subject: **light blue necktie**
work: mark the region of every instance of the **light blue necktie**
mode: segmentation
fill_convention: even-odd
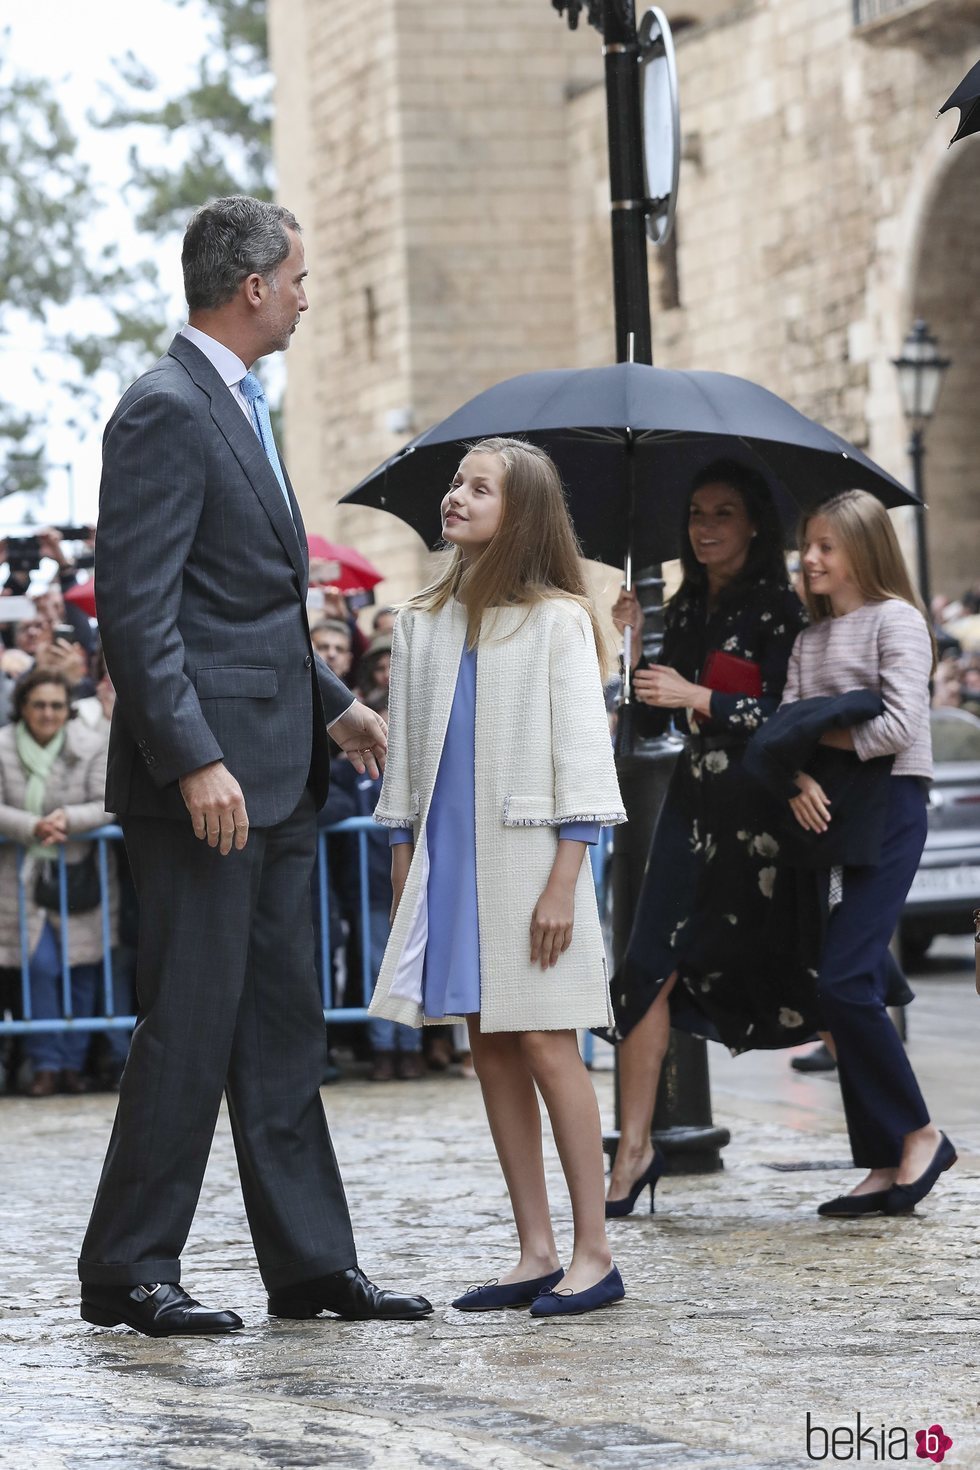
[[[240,384],[241,390],[250,407],[254,428],[280,485],[291,519],[292,512],[283,471],[274,438],[268,404],[264,390],[258,378],[251,372],[247,372]]]

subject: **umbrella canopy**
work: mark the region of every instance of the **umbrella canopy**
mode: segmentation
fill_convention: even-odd
[[[980,131],[980,61],[971,69],[939,110],[939,116],[954,107],[960,108],[960,121],[951,143]]]
[[[93,619],[97,617],[94,579],[90,577],[86,582],[79,582],[64,592],[64,600],[73,604],[78,607],[89,617]]]
[[[424,432],[366,477],[343,501],[387,510],[412,526],[432,548],[441,540],[440,501],[468,444],[484,436],[518,434],[548,450],[562,474],[571,513],[585,556],[618,565],[632,548],[635,565],[656,562],[678,555],[689,486],[694,476],[717,457],[732,457],[759,469],[766,477],[788,533],[794,532],[800,515],[840,489],[865,487],[890,507],[919,503],[909,491],[848,442],[798,412],[782,399],[746,379],[713,372],[684,372],[625,363],[596,369],[546,371],[511,378],[476,396],[439,424]]]
[[[383,573],[353,548],[332,542],[317,534],[311,534],[307,537],[311,565],[310,582],[335,586],[345,592],[371,589],[383,580]]]

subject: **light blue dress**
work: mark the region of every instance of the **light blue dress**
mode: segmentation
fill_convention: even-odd
[[[429,869],[427,889],[428,933],[423,972],[423,1013],[428,1021],[480,1012],[480,972],[475,819],[475,737],[477,650],[464,647],[441,759],[429,809],[426,828]],[[594,844],[598,839],[598,824],[576,823],[560,827],[559,838]],[[410,829],[393,829],[390,834],[391,845],[414,840]]]

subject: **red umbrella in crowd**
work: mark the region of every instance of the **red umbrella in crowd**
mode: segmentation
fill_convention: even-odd
[[[64,600],[73,604],[78,607],[89,617],[93,619],[97,617],[94,579],[90,578],[85,582],[79,582],[63,593]]]
[[[311,585],[334,586],[345,592],[371,589],[383,579],[383,574],[355,549],[332,542],[317,534],[310,534],[308,538]]]
[[[308,536],[311,584],[335,586],[345,593],[373,588],[383,579],[383,573],[353,548],[332,542],[315,533]],[[96,618],[96,596],[94,579],[90,578],[85,582],[78,582],[64,593],[65,600],[77,606],[89,617]]]

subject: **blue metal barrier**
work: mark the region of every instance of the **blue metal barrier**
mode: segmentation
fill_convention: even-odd
[[[371,966],[370,899],[368,876],[368,834],[379,831],[371,816],[357,816],[318,831],[314,892],[319,921],[319,955],[323,1011],[326,1023],[364,1022],[375,979]],[[37,1020],[32,1017],[26,893],[22,877],[25,851],[18,847],[18,904],[21,956],[21,1019],[8,1019],[0,1012],[0,1036],[42,1031],[133,1029],[136,1016],[115,1014],[109,906],[102,902],[103,970],[104,1014],[78,1019],[72,1015],[71,979],[68,952],[67,874],[62,847],[52,847],[50,856],[58,861],[59,879],[63,1017]],[[330,892],[327,841],[332,835],[357,835],[358,869],[361,1005],[334,1005],[333,953],[340,943],[332,943]],[[72,841],[95,841],[102,893],[109,892],[108,846],[123,837],[119,826],[109,825],[72,837]],[[611,844],[611,829],[603,829],[598,843],[589,849],[600,914],[604,912],[607,865]],[[587,1032],[582,1050],[587,1064],[592,1059],[593,1039]],[[10,845],[9,839],[0,836],[0,844]],[[348,976],[347,999],[351,988]]]
[[[22,875],[25,856],[25,849],[17,844],[18,914],[21,957],[21,1020],[8,1019],[0,1013],[0,1036],[44,1031],[130,1029],[136,1024],[133,1016],[115,1016],[109,908],[101,903],[101,915],[103,946],[103,990],[105,1014],[99,1017],[75,1018],[72,1013],[71,979],[68,958],[68,928],[70,921],[67,906],[67,878],[63,847],[53,846],[49,854],[58,864],[63,1016],[59,1018],[35,1020],[32,1015],[30,984],[30,957],[26,897]],[[109,892],[108,843],[122,837],[118,826],[105,826],[71,838],[73,842],[92,840],[97,843],[97,860],[102,894]],[[0,844],[11,845],[8,839],[0,836]]]

